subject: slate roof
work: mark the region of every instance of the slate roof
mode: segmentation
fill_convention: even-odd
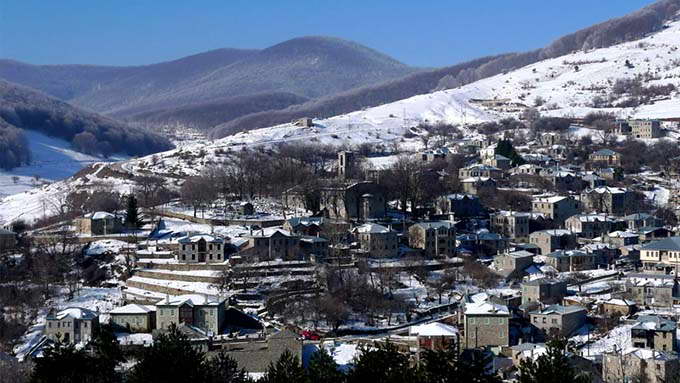
[[[644,245],[641,248],[641,250],[665,250],[680,251],[680,237],[669,237],[658,241],[654,241]]]

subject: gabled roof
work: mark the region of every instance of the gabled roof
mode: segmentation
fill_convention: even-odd
[[[165,298],[160,301],[155,305],[163,305],[180,306],[186,303],[191,306],[216,306],[224,302],[224,299],[220,300],[206,295],[194,294],[186,294],[188,295],[170,296]]]
[[[562,315],[569,314],[577,312],[582,312],[586,313],[588,311],[583,307],[575,305],[569,305],[565,306],[561,305],[551,305],[546,307],[542,310],[537,310],[531,313],[533,314],[548,315],[553,314]]]
[[[364,224],[355,228],[354,229],[353,231],[360,233],[369,233],[374,234],[385,233],[389,233],[393,231],[389,228],[378,224],[373,224],[367,223],[369,224]]]
[[[677,327],[677,322],[670,320],[654,315],[643,315],[638,318],[638,322],[631,329],[644,330],[649,330],[667,332],[676,331]]]
[[[509,315],[509,311],[507,307],[508,306],[491,303],[485,302],[479,303],[465,303],[465,315],[494,315],[505,316]]]
[[[196,243],[200,241],[201,239],[205,241],[205,242],[214,243],[223,243],[224,241],[223,239],[207,234],[199,234],[197,235],[189,236],[182,238],[177,241],[180,243]]]
[[[77,307],[69,307],[60,311],[55,314],[51,314],[47,316],[47,319],[52,319],[61,320],[65,318],[71,318],[83,320],[91,320],[97,318],[98,314],[91,310],[85,308]]]
[[[110,311],[110,314],[147,314],[151,312],[155,312],[156,310],[155,306],[147,305],[133,304],[129,304],[124,306],[118,307]]]
[[[422,228],[426,230],[433,229],[438,229],[443,227],[446,228],[452,228],[454,227],[454,223],[449,221],[435,221],[431,222],[420,222],[413,225],[414,226]]]
[[[114,214],[102,211],[98,211],[98,212],[89,213],[84,216],[88,218],[95,220],[101,219],[114,218]]]
[[[644,245],[641,248],[641,250],[661,250],[676,251],[680,251],[680,237],[669,237],[658,241],[654,241]]]
[[[409,335],[430,336],[453,336],[457,335],[459,331],[456,327],[448,325],[443,323],[437,322],[433,322],[431,323],[409,327]]]
[[[594,152],[593,155],[602,156],[609,156],[618,155],[618,153],[612,150],[608,149],[604,148],[606,149],[601,149]]]

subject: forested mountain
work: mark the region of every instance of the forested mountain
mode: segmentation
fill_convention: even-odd
[[[157,123],[179,123],[206,129],[216,127],[210,135],[220,137],[236,132],[283,123],[301,117],[323,118],[371,107],[438,90],[453,88],[546,59],[557,57],[576,51],[605,47],[626,41],[631,41],[658,30],[680,10],[680,0],[662,0],[636,12],[586,28],[558,39],[544,48],[522,53],[513,53],[479,59],[445,68],[419,70],[407,66],[385,55],[350,41],[325,37],[305,37],[289,40],[262,50],[219,49],[173,61],[145,66],[127,67],[88,66],[84,65],[37,66],[6,60],[0,62],[0,77],[38,89],[68,102],[119,118]]]
[[[99,112],[121,117],[163,111],[188,105],[221,102],[228,98],[269,94],[270,103],[276,107],[287,106],[290,100],[289,92],[305,99],[332,94],[359,86],[376,83],[407,74],[415,70],[383,54],[350,41],[326,37],[303,37],[290,40],[262,50],[221,49],[165,63],[134,67],[110,67],[75,65],[31,65],[8,60],[0,61],[0,77],[38,89],[69,102]],[[278,94],[284,100],[274,100]]]
[[[4,153],[0,158],[0,167],[7,169],[26,163],[31,156],[21,129],[28,129],[40,131],[50,136],[66,139],[72,143],[75,149],[85,153],[101,155],[105,157],[113,153],[124,153],[130,155],[142,155],[170,149],[172,145],[167,139],[156,134],[80,109],[32,89],[0,80],[0,151],[8,146],[10,154]]]
[[[478,59],[449,67],[416,73],[384,83],[352,90],[336,95],[310,101],[304,104],[292,106],[282,110],[260,112],[238,118],[216,127],[211,134],[215,137],[223,137],[232,133],[281,124],[305,116],[325,118],[391,102],[436,90],[453,88],[528,65],[549,58],[557,57],[576,51],[606,47],[623,42],[637,39],[662,28],[665,22],[676,16],[680,7],[680,0],[662,0],[623,17],[609,20],[562,37],[542,49],[521,53],[513,53]]]

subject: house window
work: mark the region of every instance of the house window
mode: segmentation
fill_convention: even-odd
[[[211,250],[213,250],[213,246],[211,243],[209,246],[209,250],[213,251]]]
[[[485,320],[485,324],[488,325],[490,324],[490,318],[486,318]]]
[[[183,244],[182,246],[182,250],[186,250],[186,245]]]
[[[48,322],[48,328],[51,328],[52,327],[52,323],[50,322]]]
[[[217,250],[221,250],[221,244],[217,244],[216,247],[217,245]]]
[[[193,260],[195,260],[195,254],[192,253],[191,258]]]
[[[475,324],[475,318],[469,318],[469,324]]]
[[[87,328],[87,323],[89,322],[83,322],[83,327],[86,328]]]

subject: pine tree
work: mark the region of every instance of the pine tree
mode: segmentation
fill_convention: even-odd
[[[83,349],[76,349],[74,345],[60,342],[56,342],[54,345],[45,349],[43,357],[35,359],[35,366],[30,381],[32,383],[77,383],[102,382],[110,382],[110,377],[115,375],[113,370],[103,369],[96,357],[90,355]]]
[[[297,356],[286,350],[280,357],[276,363],[271,363],[268,368],[264,377],[257,383],[292,383],[290,382],[303,383],[308,382],[305,372]]]
[[[156,339],[151,347],[146,348],[142,351],[138,362],[133,368],[127,381],[131,383],[156,383],[179,382],[206,382],[206,362],[203,353],[195,349],[186,336],[173,324],[166,333],[162,334]]]
[[[308,377],[310,382],[319,383],[340,383],[344,381],[345,377],[344,373],[339,370],[338,365],[325,349],[321,348],[311,356],[307,370]]]
[[[577,373],[569,361],[569,357],[567,351],[567,340],[557,339],[547,343],[547,351],[535,360],[528,358],[524,359],[520,364],[519,371],[519,383],[586,383],[592,380],[586,375]]]
[[[495,154],[501,155],[511,160],[512,166],[518,166],[527,162],[517,153],[512,144],[510,140],[500,140],[497,145],[495,150]]]
[[[353,369],[348,373],[348,382],[392,383],[407,383],[419,381],[416,369],[412,368],[408,356],[398,351],[396,347],[390,343],[373,348],[366,348],[362,349]]]
[[[127,205],[125,223],[126,227],[133,229],[138,228],[140,225],[139,219],[139,215],[136,197],[132,194],[130,194],[127,199]]]
[[[206,370],[207,374],[206,383],[247,383],[252,382],[245,370],[239,368],[237,362],[225,352],[221,351],[211,358],[206,361]]]

